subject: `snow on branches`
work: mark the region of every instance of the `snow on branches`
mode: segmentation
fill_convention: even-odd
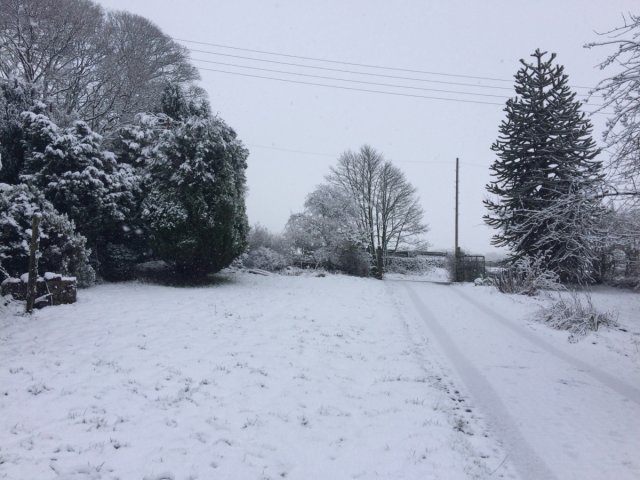
[[[505,110],[507,115],[500,125],[500,136],[491,148],[498,156],[491,168],[493,179],[486,188],[493,197],[484,201],[489,212],[485,217],[486,223],[498,230],[493,239],[493,245],[508,247],[511,251],[511,260],[515,261],[526,256],[547,258],[546,268],[559,274],[564,281],[582,282],[591,280],[600,237],[598,226],[602,211],[599,189],[602,183],[601,162],[595,159],[599,152],[591,136],[592,126],[581,110],[581,104],[568,85],[568,78],[562,66],[554,64],[555,56],[536,50],[532,64],[522,60],[522,67],[516,74],[515,97],[507,101]]]

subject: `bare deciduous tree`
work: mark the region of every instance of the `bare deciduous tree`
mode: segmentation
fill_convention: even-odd
[[[617,195],[633,197],[637,202],[640,198],[640,15],[623,16],[623,25],[602,34],[607,40],[589,43],[584,47],[616,47],[615,51],[607,56],[599,66],[601,70],[618,67],[619,71],[608,78],[601,81],[591,94],[603,95],[604,101],[599,111],[612,111],[613,115],[608,119],[604,139],[611,152],[610,166],[614,179],[622,181],[623,191],[616,191]]]
[[[345,192],[355,205],[357,224],[361,232],[367,239],[371,253],[375,251],[377,247],[381,247],[385,255],[390,251],[395,251],[399,246],[411,244],[427,231],[427,227],[423,222],[423,212],[416,194],[416,190],[406,179],[402,172],[372,147],[365,145],[357,152],[348,151],[342,154],[336,167],[333,167],[328,179],[331,184]]]
[[[63,126],[67,120],[82,119],[100,133],[112,131],[125,122],[131,121],[137,112],[156,110],[162,90],[167,83],[185,84],[198,78],[197,70],[189,64],[187,50],[175,42],[147,19],[125,12],[104,12],[100,6],[89,0],[0,0],[0,79],[7,79],[13,76],[20,78],[30,85],[36,85],[53,118]]]

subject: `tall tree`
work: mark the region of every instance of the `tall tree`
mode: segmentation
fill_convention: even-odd
[[[614,178],[621,183],[615,192],[617,196],[624,196],[640,203],[640,15],[631,14],[623,18],[624,25],[602,34],[608,39],[587,44],[587,48],[600,47],[616,47],[615,51],[607,56],[600,65],[600,69],[619,69],[612,76],[600,82],[592,93],[605,97],[600,111],[612,111],[613,115],[608,119],[604,139],[611,154],[610,168]]]
[[[357,209],[355,203],[345,191],[331,184],[321,184],[306,197],[304,212],[291,215],[285,229],[285,235],[290,244],[304,255],[313,259],[317,265],[322,265],[328,268],[339,268],[345,270],[348,265],[341,265],[341,258],[345,251],[354,248],[360,248],[367,243],[367,235],[363,235],[357,223]],[[368,257],[364,261],[367,266],[366,273],[368,275]]]
[[[521,59],[522,67],[515,76],[515,97],[508,100],[505,107],[506,119],[501,122],[499,139],[491,147],[498,157],[491,167],[493,179],[487,186],[488,192],[494,196],[484,202],[489,211],[485,218],[486,223],[499,230],[492,240],[493,245],[510,248],[512,262],[526,256],[543,256],[548,269],[555,271],[566,281],[582,281],[588,279],[596,257],[598,217],[601,211],[598,188],[602,180],[601,163],[595,159],[599,152],[591,136],[592,126],[581,110],[581,104],[568,85],[568,78],[562,65],[554,65],[555,55],[536,50],[531,64]]]
[[[385,254],[396,249],[401,245],[407,245],[420,238],[428,229],[423,222],[423,211],[420,206],[415,187],[410,184],[402,172],[372,147],[365,145],[357,152],[348,151],[342,154],[328,178],[330,183],[344,192],[355,205],[356,221],[362,235],[366,237],[371,253],[380,247]]]
[[[245,209],[246,173],[248,152],[233,130],[218,118],[192,116],[185,119],[164,133],[149,165],[150,183],[147,196],[143,204],[143,218],[151,233],[151,242],[157,254],[176,268],[183,276],[196,277],[217,271],[229,265],[246,247],[249,227]]]
[[[19,177],[24,167],[24,159],[25,155],[23,141],[22,120],[21,116],[22,112],[30,109],[37,98],[37,92],[32,86],[23,82],[16,78],[12,78],[6,81],[0,80],[0,183],[14,184],[19,183]]]
[[[135,209],[135,197],[139,187],[139,178],[130,165],[118,163],[112,153],[102,148],[102,137],[91,130],[86,123],[78,121],[66,128],[60,128],[42,113],[24,112],[22,116],[26,157],[24,171],[21,180],[39,188],[54,207],[71,218],[80,232],[86,236],[95,255],[100,253],[98,249],[121,231]]]
[[[188,84],[198,78],[197,69],[189,63],[187,51],[147,19],[127,12],[105,12],[98,4],[90,0],[0,0],[0,80],[15,76],[28,84],[37,85],[43,102],[48,106],[48,114],[58,125],[65,126],[78,119],[85,121],[91,129],[99,133],[112,132],[122,125],[133,120],[135,114],[145,111],[158,111],[161,94],[167,83]]]

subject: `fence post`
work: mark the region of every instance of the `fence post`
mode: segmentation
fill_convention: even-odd
[[[32,223],[30,248],[29,266],[26,305],[26,313],[32,313],[36,294],[37,268],[37,255],[39,239],[39,232],[40,214],[35,214],[32,219]]]

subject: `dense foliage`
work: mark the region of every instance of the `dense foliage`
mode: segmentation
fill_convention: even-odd
[[[23,241],[28,235],[30,213],[43,212],[44,236],[54,223],[66,240],[65,247],[48,248],[49,239],[42,237],[41,268],[75,274],[92,267],[107,280],[131,279],[136,263],[162,258],[183,276],[200,276],[224,268],[245,249],[248,226],[245,210],[245,172],[248,152],[231,128],[219,118],[211,116],[206,93],[192,82],[198,78],[197,71],[188,61],[187,51],[146,19],[126,12],[108,12],[91,0],[0,0],[0,182],[8,185],[0,192],[7,245],[3,245],[2,262],[6,271],[13,275],[25,272]],[[12,206],[16,198],[29,199]]]
[[[78,281],[81,286],[87,286],[94,282],[95,273],[88,263],[89,252],[86,247],[86,239],[75,232],[74,224],[63,214],[58,213],[51,203],[46,200],[42,194],[35,189],[24,185],[16,185],[0,184],[0,263],[6,276],[19,276],[28,270],[30,233],[32,217],[36,214],[41,214],[40,231],[40,253],[38,265],[40,272],[57,272],[78,277]]]
[[[603,213],[600,188],[602,180],[601,164],[596,158],[599,152],[591,136],[592,126],[581,110],[581,105],[568,85],[568,78],[562,66],[554,64],[555,55],[548,56],[536,49],[533,64],[522,60],[523,67],[516,73],[516,96],[506,102],[506,118],[500,126],[500,136],[491,148],[498,156],[491,168],[494,179],[486,188],[493,197],[485,201],[489,213],[484,217],[487,223],[498,230],[493,239],[493,245],[510,248],[512,262],[527,257],[545,258],[545,268],[557,273],[563,280],[580,282],[592,279],[599,246],[602,236],[598,226]]]
[[[244,204],[246,159],[249,153],[237,139],[234,131],[218,118],[189,117],[175,128],[167,132],[162,138],[149,169],[152,174],[147,197],[143,203],[142,217],[151,232],[151,241],[160,258],[175,264],[180,273],[203,274],[226,267],[231,261],[245,250],[248,225]]]

